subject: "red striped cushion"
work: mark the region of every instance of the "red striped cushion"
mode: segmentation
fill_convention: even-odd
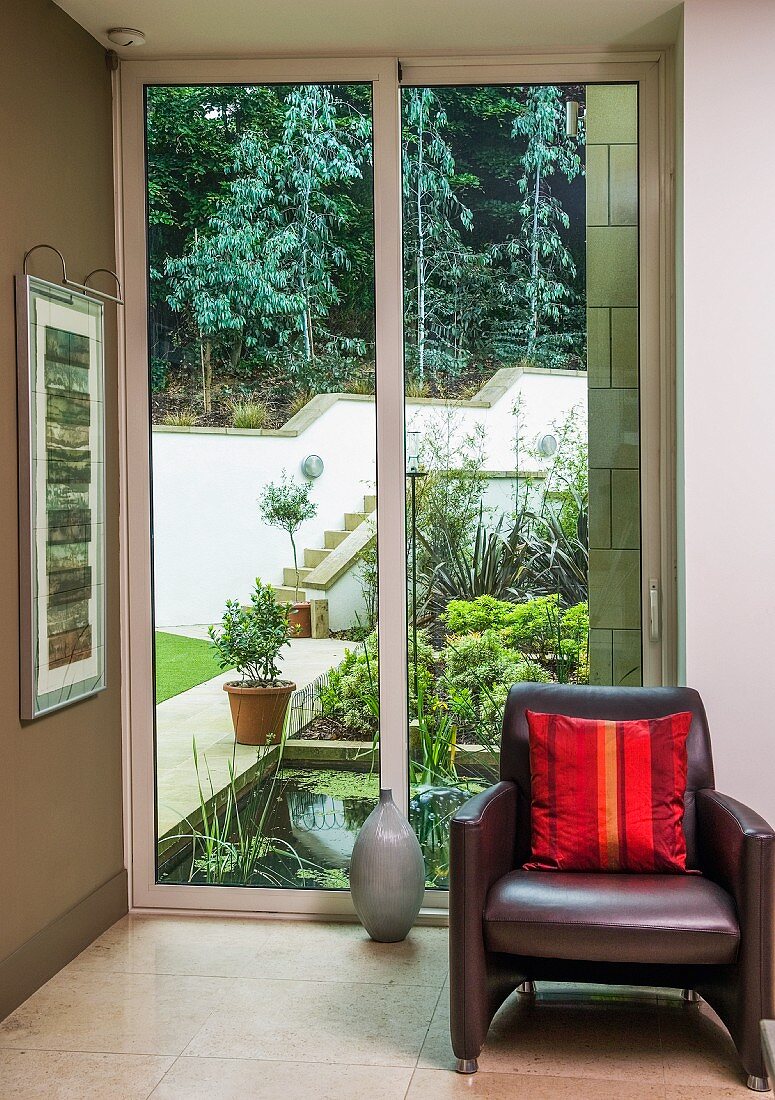
[[[687,764],[686,741],[692,717],[688,711],[656,719],[618,722],[586,719],[527,711],[529,730],[532,795],[531,819],[532,857],[524,869],[590,872],[686,873],[686,848],[683,824]]]

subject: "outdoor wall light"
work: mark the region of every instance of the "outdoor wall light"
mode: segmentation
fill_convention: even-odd
[[[558,444],[556,437],[551,434],[545,434],[540,439],[538,443],[538,450],[541,455],[545,457],[551,457],[557,452]]]
[[[302,473],[309,479],[313,480],[319,477],[324,472],[324,463],[321,457],[316,454],[310,454],[302,461],[301,466]]]
[[[408,431],[406,434],[406,464],[407,472],[412,473],[417,473],[419,466],[419,453],[420,437],[421,433],[418,431]]]
[[[144,33],[136,29],[123,27],[115,27],[107,30],[106,35],[109,41],[117,46],[127,47],[136,45],[141,46],[145,44],[146,38]]]

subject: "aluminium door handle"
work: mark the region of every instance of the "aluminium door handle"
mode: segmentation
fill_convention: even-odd
[[[659,642],[661,635],[660,610],[660,589],[658,579],[652,578],[649,582],[649,638],[651,642]]]

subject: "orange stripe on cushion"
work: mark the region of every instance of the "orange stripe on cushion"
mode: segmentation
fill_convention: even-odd
[[[606,783],[605,814],[606,828],[607,868],[612,871],[619,870],[620,864],[619,854],[618,811],[617,729],[617,724],[613,722],[605,722],[605,761]]]

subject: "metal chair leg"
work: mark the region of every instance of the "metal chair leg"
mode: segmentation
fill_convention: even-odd
[[[684,988],[682,991],[681,995],[684,1002],[693,1004],[695,1003],[699,1003],[701,999],[699,995],[693,990]]]
[[[770,1087],[769,1080],[766,1076],[762,1077],[761,1076],[749,1075],[747,1078],[747,1085],[748,1089],[758,1092],[768,1092]]]
[[[460,1074],[470,1075],[475,1074],[478,1070],[478,1063],[477,1059],[456,1059],[456,1072]]]

